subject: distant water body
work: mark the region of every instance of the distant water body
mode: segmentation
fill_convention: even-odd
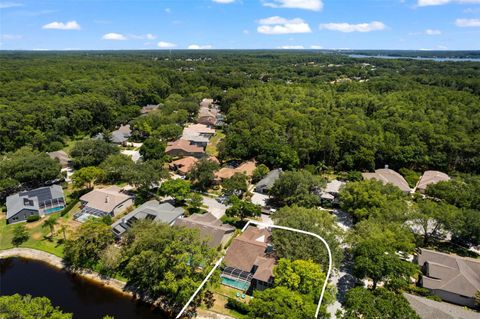
[[[371,55],[351,54],[346,55],[353,58],[369,58],[390,59],[403,59],[424,60],[428,61],[447,62],[480,62],[480,58],[448,58],[426,57],[418,57],[398,56],[376,55]]]
[[[137,302],[129,297],[114,290],[97,284],[91,281],[55,268],[42,262],[18,258],[0,259],[0,295],[12,295],[17,293],[23,295],[29,294],[35,297],[43,296],[49,298],[54,306],[58,306],[65,312],[73,313],[73,319],[101,319],[106,315],[110,315],[117,319],[164,319],[168,317],[158,310],[151,309],[149,305]]]

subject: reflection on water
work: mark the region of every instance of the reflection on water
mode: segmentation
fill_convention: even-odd
[[[29,294],[33,296],[44,296],[50,299],[55,306],[59,306],[63,311],[73,313],[75,319],[101,319],[105,315],[110,315],[117,319],[133,319],[137,318],[148,319],[157,319],[168,318],[158,310],[154,310],[148,305],[136,301],[114,290],[107,288],[85,279],[54,268],[42,262],[18,258],[0,259],[0,295],[11,295],[17,293],[24,295]]]

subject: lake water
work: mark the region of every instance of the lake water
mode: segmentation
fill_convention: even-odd
[[[97,284],[91,281],[54,268],[42,262],[18,258],[0,259],[0,295],[11,295],[17,293],[22,295],[29,294],[35,297],[44,296],[51,300],[53,305],[58,306],[65,312],[73,313],[75,319],[101,319],[105,315],[110,315],[117,319],[133,319],[137,318],[148,319],[160,319],[169,318],[157,310],[152,310],[150,306],[133,300],[129,297],[114,290]]]
[[[379,55],[371,55],[351,54],[346,55],[353,58],[369,58],[390,59],[403,59],[424,60],[430,61],[445,62],[480,62],[480,58],[451,58],[419,57],[411,57],[403,56],[399,57],[395,56]]]

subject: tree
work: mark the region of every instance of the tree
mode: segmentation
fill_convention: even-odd
[[[261,215],[261,210],[259,206],[252,203],[251,202],[238,199],[239,198],[234,195],[229,198],[231,205],[227,209],[225,213],[228,217],[239,217],[242,221],[250,217],[257,217]]]
[[[217,252],[208,246],[208,241],[200,238],[198,231],[182,227],[171,227],[165,224],[160,224],[146,220],[136,222],[126,236],[125,240],[127,244],[122,255],[125,259],[125,266],[122,273],[128,280],[128,285],[140,290],[154,299],[161,297],[166,310],[173,310],[177,312],[186,302],[210,270],[213,262],[217,256]],[[203,296],[199,295],[200,301]]]
[[[258,318],[269,319],[296,319],[313,318],[315,311],[315,306],[312,300],[304,299],[302,295],[285,287],[280,286],[275,288],[254,292],[254,299],[249,303],[250,311],[247,317],[254,319]]]
[[[214,294],[209,290],[207,290],[204,295],[203,300],[204,303],[208,310],[214,306],[215,302]]]
[[[142,156],[143,160],[146,161],[154,159],[155,160],[160,160],[164,158],[165,154],[165,144],[158,139],[156,138],[147,138],[143,143],[139,151]]]
[[[209,160],[204,158],[198,161],[192,169],[189,175],[189,177],[195,187],[201,190],[207,190],[211,186],[213,182],[215,177],[214,172],[219,168],[218,164]]]
[[[287,288],[292,291],[300,292],[302,294],[312,296],[313,301],[319,298],[321,290],[323,286],[326,275],[323,273],[320,265],[311,261],[299,260],[291,261],[287,259],[281,258],[274,270],[275,284],[277,286],[282,286]]]
[[[407,300],[400,294],[396,294],[387,290],[382,288],[371,291],[361,287],[357,287],[348,291],[346,295],[346,299],[344,307],[346,309],[341,319],[374,318],[405,319],[421,319],[410,306]]]
[[[135,163],[129,156],[122,154],[111,154],[101,163],[100,167],[105,173],[105,180],[111,183],[124,182],[128,180],[128,177],[135,168]]]
[[[108,246],[114,242],[114,237],[110,227],[99,220],[93,219],[89,219],[80,226],[73,235],[72,239],[65,241],[64,256],[64,262],[74,268],[92,268],[97,264],[100,259],[101,252]]]
[[[333,216],[329,212],[316,209],[311,209],[295,206],[290,207],[283,207],[272,216],[275,224],[294,228],[315,233],[323,237],[328,243],[332,251],[334,263],[338,263],[342,259],[343,253],[339,246],[338,239],[342,236],[342,232],[338,227]],[[274,229],[272,237],[273,245],[279,257],[294,260],[298,259],[307,260],[311,260],[320,264],[325,270],[328,265],[328,255],[326,249],[319,239],[312,236],[297,233],[289,231]]]
[[[320,205],[320,201],[319,190],[327,183],[324,179],[305,170],[299,171],[285,171],[277,180],[270,191],[270,193],[275,201],[281,206],[288,205],[297,205],[310,208]]]
[[[415,264],[402,260],[400,256],[405,256],[415,248],[413,235],[399,224],[364,221],[356,225],[353,241],[352,253],[354,262],[353,271],[356,277],[361,278],[370,278],[373,282],[373,290],[377,287],[378,282],[385,281],[387,285],[393,280],[392,284],[396,286],[391,288],[398,289],[398,285],[405,286],[409,283],[410,276],[414,275],[418,270]]]
[[[266,176],[270,171],[268,167],[266,165],[262,164],[261,164],[257,166],[253,172],[252,178],[252,182],[255,183],[256,183]]]
[[[53,216],[52,216],[45,220],[44,221],[42,225],[42,228],[49,228],[50,230],[50,237],[52,238],[54,233],[54,229],[55,227],[58,223],[57,218]]]
[[[72,149],[70,153],[72,157],[74,167],[78,169],[89,166],[96,166],[103,162],[110,154],[119,154],[119,148],[102,140],[89,139],[85,139],[76,142]]]
[[[461,219],[461,211],[454,206],[444,203],[439,203],[429,200],[420,200],[417,204],[417,208],[413,217],[413,223],[421,228],[421,235],[423,235],[423,246],[427,246],[432,239],[443,239],[447,235],[447,231],[457,229],[456,225],[460,225]]]
[[[226,179],[222,182],[222,186],[224,194],[229,195],[230,195],[234,194],[239,196],[245,193],[248,189],[247,177],[244,173],[240,173],[236,172],[231,178]]]
[[[375,180],[364,180],[366,181],[353,182],[347,183],[341,190],[339,195],[341,208],[352,215],[357,222],[371,217],[379,218],[390,221],[404,221],[408,219],[409,209],[406,203],[406,196],[399,188],[390,184],[384,185],[380,182]]]
[[[480,290],[478,290],[475,295],[474,297],[475,305],[478,307],[480,307]]]
[[[49,299],[45,297],[33,297],[29,295],[22,296],[18,294],[8,296],[0,296],[0,313],[2,319],[39,319],[37,318],[46,319],[72,319],[72,314],[62,312],[59,307],[54,307]]]
[[[29,233],[26,227],[22,224],[18,224],[17,226],[16,224],[13,231],[12,244],[17,247],[21,245],[22,243],[26,242],[29,238]]]
[[[183,203],[187,198],[190,194],[190,189],[191,185],[189,181],[178,178],[179,179],[171,179],[163,182],[161,185],[159,190],[160,194],[173,197],[177,203]]]
[[[59,231],[61,232],[63,237],[63,241],[66,241],[67,237],[66,239],[66,233],[68,228],[67,227],[65,224],[61,224]]]
[[[203,198],[200,194],[192,192],[193,193],[190,193],[188,200],[188,207],[189,213],[193,214],[194,213],[199,213],[201,209],[203,206]]]
[[[89,188],[93,188],[97,181],[102,181],[105,177],[105,171],[100,168],[93,166],[90,166],[81,168],[73,173],[72,177],[72,181],[75,187],[79,188],[83,188],[85,187]]]
[[[460,212],[458,217],[459,219],[452,230],[453,236],[452,240],[456,243],[463,245],[480,245],[480,211],[471,209],[465,209]]]

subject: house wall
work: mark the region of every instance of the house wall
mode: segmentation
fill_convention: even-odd
[[[463,306],[467,306],[473,308],[475,307],[474,299],[470,297],[463,296],[449,292],[442,290],[431,290],[433,294],[438,296],[443,299],[442,300],[456,304]]]
[[[112,211],[114,217],[122,213],[127,209],[133,205],[133,199],[128,199],[113,209],[115,210]]]
[[[14,223],[26,221],[29,216],[39,215],[39,212],[36,210],[32,210],[24,209],[22,210],[13,216],[8,219],[7,220],[7,224],[12,224]]]
[[[200,158],[204,156],[206,154],[202,153],[195,153],[187,152],[183,150],[178,149],[174,149],[167,152],[165,153],[168,155],[175,157],[181,157],[192,156],[198,158]]]

